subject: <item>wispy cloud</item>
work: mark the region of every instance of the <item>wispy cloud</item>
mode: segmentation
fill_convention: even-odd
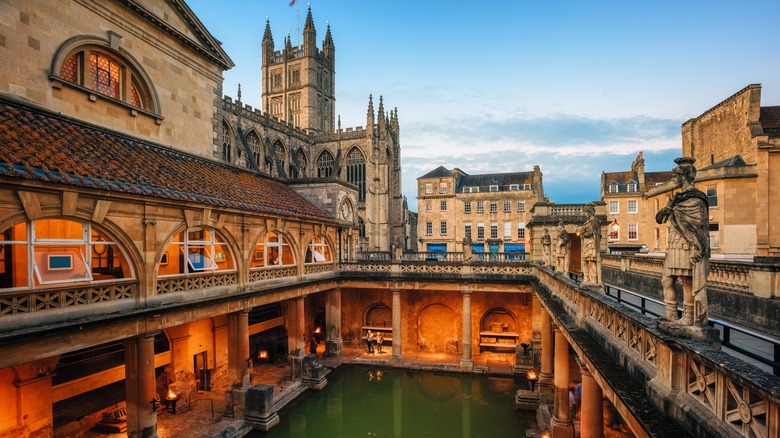
[[[447,168],[459,167],[465,172],[474,174],[531,170],[535,164],[542,168],[546,195],[558,203],[575,203],[596,200],[599,196],[599,177],[602,171],[617,171],[627,169],[639,151],[644,151],[648,168],[666,169],[672,167],[672,159],[680,154],[680,122],[676,120],[640,116],[617,119],[599,119],[559,114],[532,118],[517,117],[503,120],[483,119],[410,122],[404,125],[402,151],[404,190],[414,207],[416,192],[416,178],[441,165]]]

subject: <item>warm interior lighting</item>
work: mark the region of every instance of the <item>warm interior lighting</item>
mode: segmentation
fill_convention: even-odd
[[[173,400],[177,398],[177,396],[173,391],[169,389],[167,394],[166,397],[169,400]]]
[[[614,240],[618,238],[620,225],[616,217],[610,225],[610,238]]]
[[[314,331],[315,334],[319,334],[321,333],[321,329],[320,327],[316,327]]]
[[[533,369],[528,371],[526,375],[526,378],[529,382],[531,387],[531,391],[534,392],[535,387],[535,383],[539,380],[539,376],[537,375]]]
[[[258,356],[259,359],[267,359],[269,356],[269,354],[267,350],[260,350]]]

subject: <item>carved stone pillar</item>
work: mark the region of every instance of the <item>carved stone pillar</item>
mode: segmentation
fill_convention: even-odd
[[[392,354],[391,363],[395,365],[400,365],[402,362],[402,339],[401,316],[401,291],[395,288],[392,292],[392,339],[393,337],[392,346]]]
[[[575,435],[570,415],[568,390],[569,388],[569,347],[568,342],[562,330],[558,327],[555,327],[555,365],[554,380],[555,386],[554,409],[554,414],[552,420],[552,434],[553,438],[571,438]]]
[[[461,370],[468,371],[473,370],[472,351],[472,335],[471,298],[472,290],[462,290],[462,342],[461,340],[462,356],[460,366]]]
[[[236,388],[245,388],[249,386],[249,345],[248,322],[248,310],[227,314],[228,324],[228,377],[230,386]]]
[[[582,381],[582,389],[580,406],[581,438],[601,438],[604,436],[603,427],[603,392],[586,365],[581,365]]]
[[[152,402],[155,398],[154,334],[150,333],[125,340],[125,373],[126,395],[127,425],[127,437],[132,438],[157,438],[157,422],[156,411]]]
[[[341,307],[342,293],[341,289],[337,288],[328,292],[326,307],[326,331],[327,329],[326,350],[325,355],[328,357],[340,357],[342,352],[343,342],[341,336]]]
[[[553,380],[553,336],[552,319],[546,308],[542,308],[540,316],[541,324],[540,323],[541,341],[541,359],[540,380],[540,384],[545,385],[551,384]]]
[[[294,381],[300,380],[303,376],[302,374],[303,360],[306,349],[304,337],[305,333],[305,297],[299,297],[295,299],[293,310],[294,314],[293,318],[293,322],[288,333],[288,343],[289,347],[288,362],[289,374]]]

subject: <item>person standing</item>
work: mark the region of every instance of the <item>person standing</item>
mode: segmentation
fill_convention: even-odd
[[[374,337],[375,339],[373,332],[370,330],[367,331],[366,340],[368,351],[366,352],[373,354],[374,352],[374,348],[373,348],[375,340]]]
[[[382,332],[378,332],[376,336],[376,341],[377,349],[379,354],[382,354],[382,347],[384,339],[383,334]]]

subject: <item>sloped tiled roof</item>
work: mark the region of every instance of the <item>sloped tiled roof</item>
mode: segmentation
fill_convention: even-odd
[[[463,187],[487,187],[493,185],[497,185],[502,188],[514,184],[532,184],[534,172],[529,170],[528,172],[521,172],[501,173],[491,174],[469,175],[464,175],[460,180],[456,189],[459,193]]]
[[[608,172],[604,174],[604,184],[608,185],[613,182],[623,185],[628,183],[633,180],[633,181],[638,182],[638,178],[636,173],[632,171],[626,171],[622,172]]]
[[[251,211],[256,213],[324,222],[334,222],[330,216],[280,181],[248,171],[119,134],[45,111],[0,98],[0,177],[23,179],[186,202],[192,202],[219,207]]]
[[[747,164],[739,154],[717,162],[705,167],[698,170],[730,167],[740,167],[747,166]]]
[[[764,133],[770,137],[780,137],[780,106],[760,107],[760,120]]]
[[[666,182],[671,180],[673,176],[673,171],[659,171],[657,172],[645,172],[645,183],[648,185],[653,185]]]
[[[428,173],[418,178],[419,179],[429,178],[433,178],[452,177],[453,173],[444,167],[440,165],[439,167]]]

